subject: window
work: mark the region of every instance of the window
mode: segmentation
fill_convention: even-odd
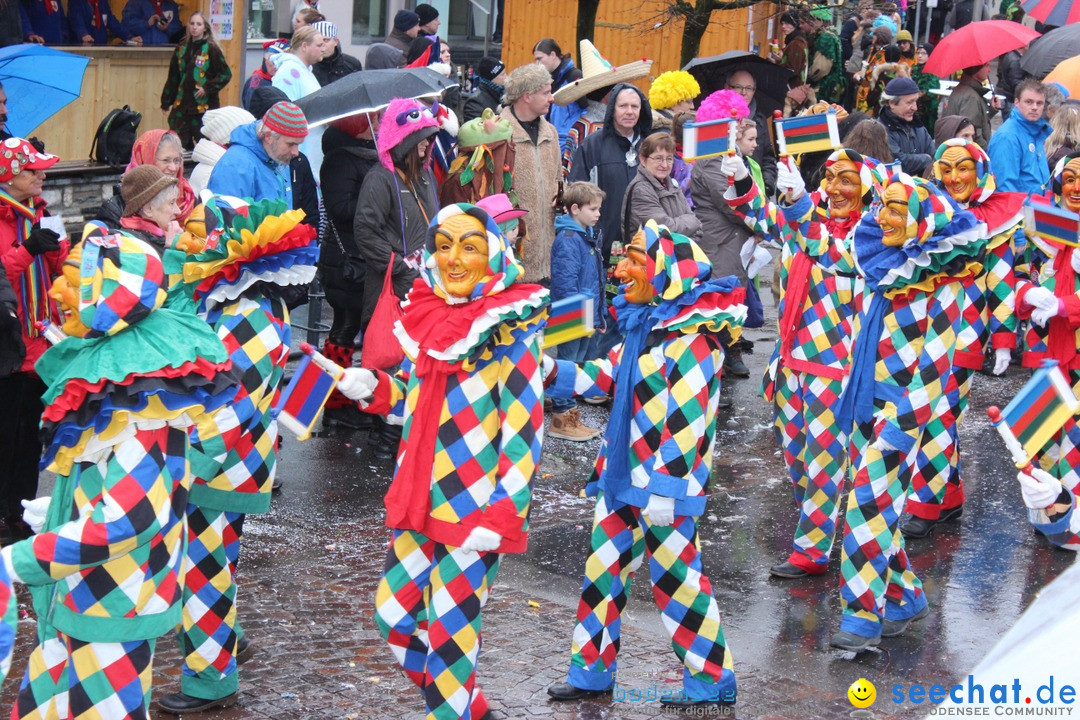
[[[353,11],[352,40],[354,44],[364,44],[376,39],[381,39],[385,37],[387,24],[387,0],[353,0]]]

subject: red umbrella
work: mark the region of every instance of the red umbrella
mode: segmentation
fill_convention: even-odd
[[[924,72],[944,77],[964,68],[981,65],[1010,51],[1027,45],[1041,34],[1018,23],[1002,20],[987,20],[971,23],[946,35],[935,47],[924,68]]]
[[[1022,4],[1023,10],[1029,15],[1049,25],[1062,26],[1072,23],[1080,22],[1080,4],[1072,0],[1025,0]]]

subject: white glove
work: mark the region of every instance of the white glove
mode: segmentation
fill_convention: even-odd
[[[1023,302],[1034,308],[1047,308],[1049,300],[1054,299],[1053,307],[1056,309],[1056,298],[1050,290],[1044,287],[1038,286],[1034,286],[1024,295]]]
[[[1052,506],[1062,491],[1062,485],[1058,480],[1045,471],[1039,468],[1033,468],[1031,475],[1022,472],[1018,473],[1017,478],[1020,483],[1024,502],[1027,507],[1034,510],[1044,510]]]
[[[993,374],[1000,377],[1008,368],[1011,362],[1011,350],[1007,348],[999,348],[994,351],[994,361]]]
[[[791,201],[793,202],[801,198],[805,192],[805,182],[797,168],[792,167],[794,163],[789,156],[785,161],[779,161],[777,164],[777,178],[776,185],[778,193],[788,195]]]
[[[545,354],[543,354],[541,358],[541,364],[542,378],[545,379],[549,377],[555,368],[556,364],[553,358]]]
[[[1043,307],[1040,303],[1040,307],[1032,312],[1031,317],[1032,322],[1041,327],[1045,327],[1049,320],[1055,316],[1059,315],[1060,309],[1057,298],[1052,298],[1053,302],[1052,307]]]
[[[725,176],[734,178],[735,182],[748,177],[749,172],[742,158],[735,154],[725,155],[721,162],[721,171]]]
[[[871,447],[883,454],[889,452],[894,452],[898,451],[898,448],[894,446],[882,436],[879,436],[874,442]]]
[[[0,549],[0,561],[3,565],[11,582],[23,582],[14,569],[12,558],[12,551],[13,545],[8,545]]]
[[[52,498],[48,496],[29,500],[22,500],[21,503],[24,509],[22,516],[23,520],[27,523],[35,534],[40,533],[45,524],[48,508]]]
[[[498,548],[503,538],[499,533],[484,527],[477,526],[470,533],[461,545],[461,549],[467,552],[476,552],[476,553],[493,551]]]
[[[649,524],[655,527],[667,527],[673,524],[674,520],[674,506],[675,502],[674,498],[652,494],[646,507],[643,512],[649,516]]]
[[[371,370],[364,368],[346,368],[342,377],[338,382],[337,389],[350,399],[358,401],[371,398],[377,385],[377,378]]]

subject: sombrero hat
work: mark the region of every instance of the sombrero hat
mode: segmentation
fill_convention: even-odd
[[[553,96],[555,105],[565,106],[583,97],[592,91],[648,76],[653,64],[652,60],[644,59],[635,61],[616,67],[603,57],[589,40],[583,38],[580,42],[580,55],[583,77],[560,88]]]

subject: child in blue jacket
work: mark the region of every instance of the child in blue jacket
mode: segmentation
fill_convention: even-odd
[[[604,265],[600,233],[595,228],[599,218],[605,194],[596,184],[589,182],[574,182],[567,187],[561,200],[565,213],[555,218],[556,235],[551,252],[551,275],[550,296],[553,303],[576,294],[583,293],[593,298],[595,334],[563,343],[558,348],[559,359],[577,363],[598,358],[601,353],[607,317],[604,287]],[[548,432],[549,436],[578,442],[582,442],[595,438],[601,431],[581,423],[574,399],[554,398],[552,421]]]

